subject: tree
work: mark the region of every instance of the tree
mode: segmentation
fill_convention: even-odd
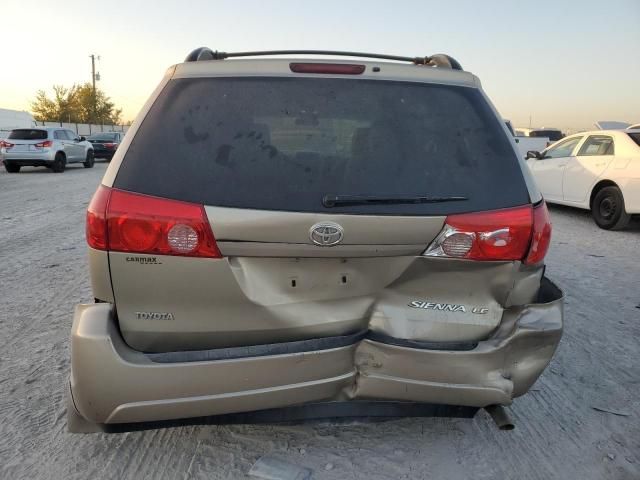
[[[115,105],[105,93],[96,88],[94,104],[94,94],[92,85],[88,82],[76,88],[75,95],[78,104],[79,116],[85,120],[81,123],[106,123],[117,124],[121,122],[121,117],[122,109],[117,109]]]
[[[95,96],[91,83],[87,83],[80,85],[74,85],[69,88],[59,85],[53,85],[53,98],[50,98],[44,90],[40,90],[36,93],[36,97],[32,104],[32,111],[36,120],[41,121],[66,122],[73,123],[116,124],[120,123],[122,110],[117,108],[108,96],[100,89],[96,89]]]

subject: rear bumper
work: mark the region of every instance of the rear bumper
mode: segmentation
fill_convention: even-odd
[[[94,157],[97,158],[112,159],[115,153],[115,150],[97,149],[94,148]]]
[[[42,166],[50,164],[54,160],[56,152],[52,150],[40,152],[33,152],[5,153],[0,155],[0,161],[11,162],[19,165],[28,166]]]
[[[558,287],[544,279],[538,303],[507,310],[501,325],[491,338],[480,342],[472,350],[431,350],[401,346],[355,335],[353,344],[321,349],[310,351],[307,345],[303,351],[221,359],[210,350],[209,361],[187,356],[160,361],[155,357],[131,349],[122,340],[109,304],[80,305],[76,309],[71,340],[72,354],[72,371],[70,381],[69,426],[71,431],[87,431],[81,424],[107,424],[141,422],[205,416],[266,409],[327,400],[382,399],[481,407],[496,404],[510,404],[513,398],[525,393],[537,379],[553,356],[562,334],[563,296]]]

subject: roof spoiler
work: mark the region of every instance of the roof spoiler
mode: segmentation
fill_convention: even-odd
[[[449,55],[443,54],[435,54],[430,56],[420,57],[410,57],[368,53],[324,50],[283,50],[261,51],[235,52],[224,52],[214,51],[206,47],[201,47],[194,50],[185,58],[185,62],[205,61],[214,60],[223,60],[228,58],[283,55],[314,55],[358,57],[408,62],[416,65],[420,65],[457,70],[463,70],[459,62]]]

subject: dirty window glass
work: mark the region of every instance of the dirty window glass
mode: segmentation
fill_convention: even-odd
[[[478,90],[473,88],[416,83],[339,79],[283,78],[198,78],[172,80],[154,104],[128,149],[114,184],[117,188],[214,206],[312,212],[327,211],[321,202],[324,195],[402,195],[465,196],[468,202],[434,204],[341,206],[329,210],[334,213],[389,214],[438,214],[509,207],[528,203],[528,194],[516,155],[502,125]]]

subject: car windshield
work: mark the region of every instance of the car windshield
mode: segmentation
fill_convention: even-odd
[[[115,140],[116,138],[116,134],[95,134],[97,135],[92,135],[86,138],[89,140],[92,141],[100,141],[111,142]]]
[[[528,192],[514,151],[501,123],[477,89],[468,87],[402,82],[336,79],[282,78],[199,78],[172,80],[155,102],[127,152],[114,186],[126,190],[209,205],[274,210],[324,212],[323,199],[326,195],[459,197],[469,198],[464,202],[426,203],[374,203],[331,206],[332,213],[419,215],[504,208],[529,203]]]
[[[48,134],[46,130],[34,129],[17,129],[10,132],[8,139],[19,140],[42,140],[47,139]]]

